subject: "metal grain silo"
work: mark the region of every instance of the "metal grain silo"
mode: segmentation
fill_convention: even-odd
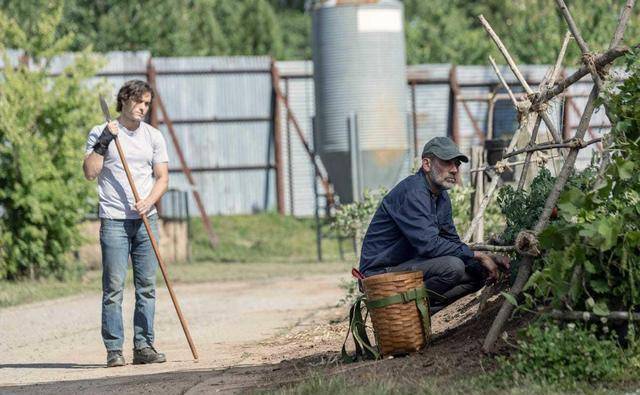
[[[316,150],[320,155],[338,194],[343,203],[357,200],[365,188],[373,189],[383,186],[390,188],[402,177],[401,170],[407,154],[406,102],[407,98],[405,43],[403,28],[403,7],[399,1],[391,0],[375,2],[370,1],[327,1],[317,3],[313,11],[313,55],[316,105],[315,136]]]

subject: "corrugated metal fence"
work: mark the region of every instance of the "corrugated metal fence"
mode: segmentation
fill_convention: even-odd
[[[243,214],[277,209],[271,59],[267,57],[213,57],[151,58],[149,52],[114,52],[106,55],[107,63],[93,82],[105,80],[112,85],[114,94],[125,81],[134,78],[149,79],[149,60],[155,67],[155,82],[174,127],[187,164],[191,169],[208,214]],[[499,82],[489,66],[454,66],[446,64],[408,66],[407,96],[408,144],[406,175],[412,166],[412,159],[426,141],[435,136],[454,136],[464,153],[470,153],[471,146],[481,144],[488,129],[488,101],[483,99],[493,92],[500,92]],[[285,213],[300,216],[312,215],[315,208],[314,171],[307,154],[287,115],[286,107],[280,105],[281,162]],[[315,111],[312,61],[283,61],[274,63],[280,74],[280,87],[301,127],[305,138],[313,147],[312,122]],[[572,86],[567,97],[559,99],[554,105],[552,117],[567,137],[573,135],[592,83],[586,76],[583,81]],[[190,190],[189,185],[181,171],[178,157],[161,114],[156,110],[154,116],[167,141],[169,149],[172,188]],[[495,130],[512,124],[515,114],[509,102],[497,101],[495,105],[493,126]],[[521,67],[526,79],[535,87],[543,78],[548,65]],[[591,136],[597,136],[610,128],[604,111],[599,108],[592,120]],[[59,57],[52,64],[52,73],[58,73],[73,60],[73,55]],[[592,151],[598,146],[592,145],[580,153],[578,165],[583,166],[590,161]],[[511,86],[517,87],[517,82],[505,67],[503,73]],[[12,51],[8,53],[12,62],[18,62],[20,51]],[[194,202],[190,199],[189,213],[198,215]],[[166,210],[171,211],[171,204],[166,204]]]

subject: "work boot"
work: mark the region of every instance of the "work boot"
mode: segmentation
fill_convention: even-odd
[[[107,367],[114,367],[123,366],[125,365],[125,361],[123,356],[121,350],[115,350],[111,351],[107,351]]]
[[[164,354],[156,351],[154,347],[150,346],[151,347],[147,347],[140,349],[134,349],[134,353],[133,364],[142,364],[161,363],[166,362],[166,358]]]

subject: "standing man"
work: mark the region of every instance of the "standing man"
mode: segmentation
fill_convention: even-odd
[[[451,201],[446,191],[454,186],[461,162],[468,162],[468,158],[460,152],[454,142],[446,137],[436,137],[427,142],[422,152],[422,166],[417,173],[404,179],[385,196],[373,217],[364,239],[359,270],[366,276],[388,272],[409,271],[422,271],[426,288],[444,296],[445,300],[435,301],[431,305],[431,312],[435,313],[457,299],[481,288],[485,281],[496,281],[499,267],[509,269],[509,261],[507,257],[474,252],[460,239],[453,223]]]
[[[143,121],[149,109],[154,93],[148,83],[138,80],[132,80],[125,83],[120,89],[117,96],[117,110],[120,114],[116,120],[96,126],[89,133],[83,167],[85,177],[90,180],[98,178],[100,233],[103,272],[102,279],[103,290],[102,305],[102,336],[107,352],[107,367],[123,366],[125,362],[122,352],[124,335],[121,305],[129,256],[132,262],[135,290],[134,333],[134,364],[160,363],[166,361],[165,355],[156,351],[154,347],[154,322],[157,261],[148,235],[140,215],[146,213],[154,235],[158,239],[157,216],[155,204],[168,189],[168,156],[165,141],[160,131]],[[120,142],[141,199],[136,203],[116,147],[112,141],[117,136]]]

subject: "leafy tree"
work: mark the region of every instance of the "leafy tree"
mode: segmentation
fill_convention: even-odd
[[[263,55],[270,54],[278,56],[282,49],[282,37],[276,15],[272,8],[266,0],[245,0],[240,12],[240,19],[244,27],[237,32],[237,45],[236,50],[238,54],[247,55]]]
[[[492,44],[488,41],[484,32],[474,26],[474,22],[456,2],[449,0],[436,0],[428,2],[417,0],[407,0],[405,4],[405,24],[407,47],[407,59],[410,64],[429,63],[456,63],[463,64],[484,62]]]
[[[405,12],[408,62],[412,64],[425,63],[448,62],[462,64],[486,64],[488,54],[498,55],[494,46],[478,20],[478,15],[483,14],[501,38],[515,59],[520,63],[527,64],[554,63],[567,27],[555,3],[545,0],[487,0],[480,2],[470,2],[462,0],[436,0],[428,2],[417,0],[404,0]],[[617,23],[618,14],[622,6],[621,2],[612,0],[586,0],[584,1],[567,1],[573,16],[584,38],[590,45],[593,52],[606,48]],[[640,36],[640,14],[634,12],[626,34],[628,38]],[[571,45],[568,51],[566,64],[577,64],[581,55],[576,45]]]
[[[76,226],[95,203],[95,185],[84,180],[80,166],[86,134],[92,124],[98,123],[99,117],[95,110],[94,95],[84,82],[97,71],[97,66],[87,53],[79,54],[75,64],[66,68],[61,75],[49,78],[47,66],[49,58],[60,53],[70,41],[66,39],[57,39],[62,15],[61,4],[44,3],[42,8],[34,8],[36,12],[20,23],[0,12],[0,35],[8,38],[7,42],[22,47],[36,64],[30,68],[24,64],[12,65],[5,53],[0,84],[0,169],[0,206],[4,211],[0,216],[0,278],[16,279],[25,276],[36,277],[49,274],[62,275],[71,259],[70,253],[82,240]],[[32,3],[28,5],[21,3],[26,11]]]

